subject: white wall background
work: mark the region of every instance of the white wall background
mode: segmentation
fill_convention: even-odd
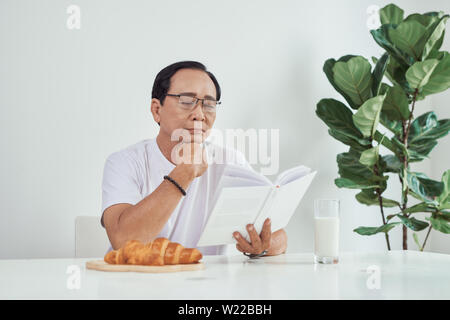
[[[381,226],[379,208],[360,205],[354,198],[356,191],[336,188],[333,181],[337,176],[336,155],[348,149],[329,136],[325,125],[315,114],[316,102],[325,97],[341,98],[328,82],[322,70],[324,60],[350,54],[379,57],[383,51],[373,40],[366,25],[369,16],[366,11],[370,5],[385,6],[390,1],[236,1],[93,1],[81,0],[63,1],[1,0],[0,5],[0,165],[0,259],[74,256],[74,222],[77,215],[100,216],[102,171],[105,159],[110,153],[141,140],[156,136],[159,130],[149,111],[152,85],[157,72],[168,64],[185,59],[202,61],[216,75],[223,89],[223,110],[218,114],[215,128],[251,128],[280,129],[280,171],[302,163],[320,171],[287,228],[289,243],[288,252],[309,252],[313,250],[313,199],[321,197],[341,198],[341,251],[373,251],[387,249],[383,234],[364,238],[351,231],[357,226]],[[416,167],[438,181],[449,165],[450,137],[442,138],[431,154],[432,158]],[[427,98],[417,106],[418,115],[433,108],[440,118],[450,118],[450,92]],[[394,1],[408,13],[441,10],[450,13],[450,2],[446,0],[422,1]],[[450,253],[450,236],[432,231],[426,250]],[[81,30],[67,30],[67,8],[71,3],[81,7]],[[399,228],[390,233],[392,249],[401,249],[401,234]],[[392,183],[386,196],[398,199],[399,184]],[[450,50],[450,40],[448,31],[443,47]],[[416,246],[411,239],[409,246],[415,250]]]

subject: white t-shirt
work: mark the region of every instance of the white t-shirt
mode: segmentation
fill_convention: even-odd
[[[142,141],[112,154],[106,160],[104,169],[102,187],[102,211],[115,204],[122,203],[128,203],[134,205],[153,192],[163,181],[164,175],[168,175],[176,166],[169,161],[162,153],[155,138]],[[239,253],[234,245],[225,245],[202,247],[197,247],[197,243],[206,224],[209,213],[207,209],[209,201],[212,197],[216,189],[216,182],[213,178],[217,169],[217,163],[208,161],[208,168],[201,176],[194,179],[186,190],[186,196],[182,197],[164,227],[157,237],[165,237],[171,241],[179,243],[188,248],[197,248],[205,255],[230,254]],[[240,151],[208,143],[205,143],[208,159],[213,159],[214,152],[220,151],[224,162],[243,166],[253,170],[251,166]]]

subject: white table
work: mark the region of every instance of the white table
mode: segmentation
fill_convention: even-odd
[[[376,253],[342,253],[339,265],[314,265],[312,254],[288,254],[251,260],[244,256],[206,256],[202,259],[206,266],[204,270],[186,272],[157,274],[139,273],[116,273],[87,270],[84,263],[90,259],[54,259],[0,260],[0,299],[194,299],[256,299],[444,299],[450,299],[450,255],[411,251],[393,251]],[[79,290],[75,279],[79,270]]]

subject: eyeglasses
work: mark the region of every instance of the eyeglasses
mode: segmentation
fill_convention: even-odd
[[[207,98],[200,99],[193,96],[176,94],[166,94],[166,96],[177,97],[179,98],[179,101],[180,107],[186,110],[191,110],[197,105],[198,101],[202,101],[202,105],[203,111],[210,113],[215,113],[216,111],[216,107],[221,104],[221,103],[222,102]]]

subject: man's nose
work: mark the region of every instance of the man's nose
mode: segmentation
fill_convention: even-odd
[[[193,113],[195,118],[193,119],[199,119],[203,120],[204,119],[204,115],[202,103],[202,100],[198,100],[196,105],[194,107]]]

